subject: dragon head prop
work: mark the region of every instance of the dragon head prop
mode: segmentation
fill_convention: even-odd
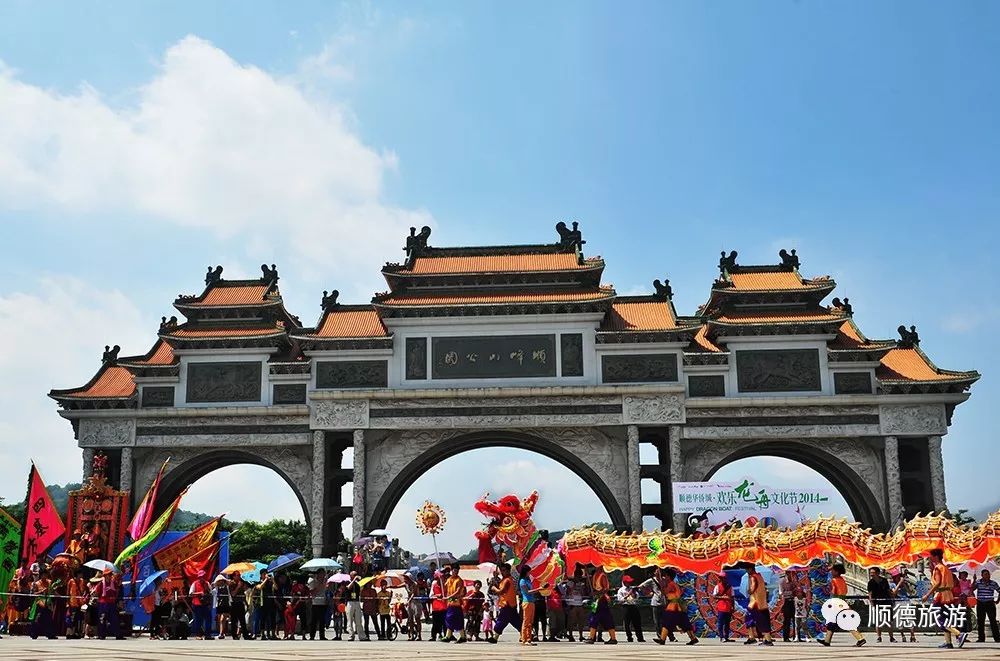
[[[512,494],[503,497],[495,501],[489,500],[488,494],[474,504],[475,509],[487,519],[484,529],[476,533],[477,538],[493,540],[516,549],[527,543],[535,532],[535,526],[531,518],[538,498],[538,493],[534,491],[523,500]]]

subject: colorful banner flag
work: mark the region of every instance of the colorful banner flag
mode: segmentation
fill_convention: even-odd
[[[25,522],[20,556],[22,561],[30,563],[35,561],[63,536],[65,529],[63,522],[34,463],[29,474],[25,514]]]
[[[204,572],[205,577],[209,577],[214,571],[216,558],[220,547],[220,542],[217,541],[196,553],[182,562],[183,574],[189,580],[193,580],[198,577],[199,573]]]
[[[127,529],[132,541],[140,539],[148,531],[149,527],[153,520],[153,512],[160,482],[163,473],[169,461],[169,457],[162,465],[153,482],[137,509]]]
[[[222,517],[218,517],[203,524],[183,537],[154,552],[153,559],[159,569],[171,571],[187,559],[211,544]]]
[[[18,565],[21,536],[21,524],[0,507],[0,592],[6,592],[9,583]],[[8,595],[0,594],[0,610],[5,606]]]
[[[179,507],[180,502],[187,489],[185,489],[172,503],[164,513],[160,515],[141,538],[135,541],[121,552],[113,563],[118,567],[122,568],[124,563],[136,556],[162,533],[168,528],[173,517]]]

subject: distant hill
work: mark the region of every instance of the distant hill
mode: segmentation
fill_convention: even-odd
[[[982,522],[988,517],[988,515],[1000,510],[1000,501],[991,506],[974,509],[969,511],[969,515],[975,518],[978,524]]]
[[[460,562],[474,562],[478,561],[478,548],[472,548],[471,550],[458,558]],[[568,530],[549,531],[550,543],[555,544],[564,537]],[[614,527],[611,523],[605,522],[594,522],[596,523],[586,524],[578,527],[585,527],[594,526],[602,530],[609,531],[613,531]]]

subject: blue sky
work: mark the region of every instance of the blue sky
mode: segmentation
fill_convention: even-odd
[[[225,264],[227,276],[256,273],[260,262],[278,263],[287,305],[307,321],[317,313],[322,289],[339,288],[345,301],[365,301],[383,285],[378,272],[383,261],[399,259],[406,226],[431,223],[436,245],[549,241],[556,220],[580,220],[589,252],[607,258],[606,279],[623,292],[647,291],[653,278],[670,277],[679,310],[690,314],[707,296],[720,249],[737,249],[746,263],[774,261],[778,247],[797,247],[806,275],[832,274],[854,306],[856,320],[871,337],[892,337],[899,323],[917,324],[925,351],[943,368],[978,369],[985,375],[958,413],[944,444],[951,506],[983,508],[1000,500],[996,489],[982,489],[996,470],[989,402],[997,400],[996,353],[983,350],[1000,313],[991,277],[1000,208],[1000,89],[996,84],[1000,6],[989,2],[356,3],[14,3],[0,5],[0,222],[5,230],[0,299],[0,408],[0,495],[17,499],[30,455],[54,483],[80,474],[69,429],[43,395],[50,388],[81,384],[96,370],[103,344],[118,343],[129,353],[145,351],[176,293],[198,291],[206,264]]]

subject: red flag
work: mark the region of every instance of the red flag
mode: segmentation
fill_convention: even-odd
[[[206,577],[211,575],[214,571],[216,558],[221,543],[217,541],[199,551],[182,562],[183,574],[188,580],[195,580],[201,571]]]
[[[153,482],[143,499],[137,508],[133,517],[127,529],[130,537],[134,541],[140,539],[147,532],[152,521],[156,498],[161,478],[169,460],[169,457],[162,465]]]
[[[28,481],[28,490],[26,502],[25,521],[21,550],[21,561],[31,563],[46,552],[55,542],[63,536],[65,529],[61,518],[34,463],[32,463]]]

